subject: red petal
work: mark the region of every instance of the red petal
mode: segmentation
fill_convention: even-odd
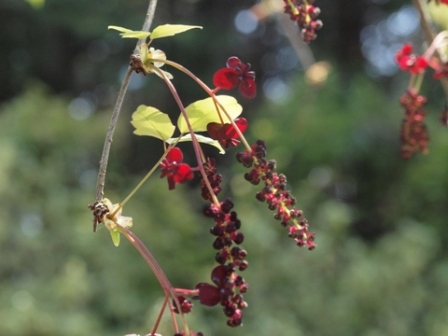
[[[207,131],[212,139],[217,140],[221,140],[222,138],[222,133],[221,131],[224,125],[220,123],[219,123],[212,122],[207,125]]]
[[[231,123],[224,125],[229,127],[223,127],[223,133],[224,139],[235,139],[239,137],[238,134]],[[234,120],[234,121],[238,128],[241,132],[242,133],[245,131],[248,125],[247,120],[244,118],[238,118]]]
[[[196,287],[199,291],[199,299],[201,304],[208,306],[213,306],[219,303],[220,301],[220,293],[219,289],[209,284],[205,283],[199,283]]]
[[[407,44],[404,44],[401,50],[401,52],[405,55],[411,55],[413,50],[413,46],[411,44],[405,43]]]
[[[182,162],[183,158],[183,156],[182,152],[179,148],[175,147],[168,152],[168,153],[166,157],[167,160],[171,162]]]
[[[171,175],[167,177],[169,188],[169,190],[171,190],[175,189],[175,183],[174,176]]]
[[[188,181],[192,179],[194,176],[193,171],[192,173],[191,168],[188,164],[182,163],[178,165],[176,173],[174,176],[174,181],[177,183],[183,183]]]
[[[211,279],[218,287],[222,287],[223,286],[224,278],[225,278],[227,274],[226,269],[224,265],[219,265],[213,269],[211,275]]]
[[[214,74],[213,79],[214,86],[227,90],[234,88],[238,85],[239,81],[238,74],[236,70],[228,68],[223,68],[219,70]]]
[[[244,97],[248,99],[251,99],[255,97],[256,95],[256,88],[255,81],[251,78],[245,78],[241,83],[239,86],[239,93]]]
[[[233,56],[229,58],[226,63],[226,66],[229,68],[235,69],[236,68],[242,63],[239,59],[238,57]]]

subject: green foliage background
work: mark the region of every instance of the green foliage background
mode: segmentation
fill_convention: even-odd
[[[233,160],[235,150],[219,161],[225,181],[222,197],[232,196],[243,227],[250,266],[244,275],[251,287],[245,297],[249,304],[242,328],[229,329],[219,308],[206,308],[197,304],[188,319],[192,328],[208,335],[368,335],[448,335],[448,273],[446,220],[448,213],[448,134],[430,113],[428,120],[431,137],[430,154],[405,161],[400,158],[398,136],[401,113],[397,100],[406,83],[400,83],[387,92],[361,72],[341,70],[335,61],[335,69],[322,87],[309,87],[299,73],[290,84],[294,94],[280,103],[267,102],[260,93],[258,106],[244,102],[249,123],[248,138],[252,141],[261,138],[267,142],[269,158],[277,159],[279,171],[287,174],[289,184],[317,235],[317,249],[311,252],[296,247],[266,207],[254,199],[257,188],[243,182],[244,169]],[[3,100],[0,113],[0,335],[121,335],[127,333],[148,334],[162,300],[160,288],[138,253],[124,240],[118,249],[114,247],[106,230],[92,234],[91,215],[86,206],[93,201],[97,166],[110,114],[110,106],[100,106],[88,119],[74,119],[69,105],[84,87],[67,69],[68,80],[74,80],[65,90],[29,69],[15,77],[20,85]],[[134,232],[145,242],[175,286],[188,288],[209,278],[213,263],[212,237],[208,232],[212,223],[201,215],[202,201],[195,185],[182,185],[169,192],[165,181],[155,176],[136,194],[123,213],[134,218]],[[160,149],[157,141],[131,135],[130,113],[140,103],[151,103],[153,94],[163,100],[166,94],[159,81],[148,77],[148,84],[130,94],[115,135],[105,195],[114,201],[122,200],[156,160]],[[61,20],[82,44],[105,34],[106,24],[118,24],[132,28],[138,24],[126,24],[105,14],[89,26],[80,24],[78,20],[88,20],[89,16],[64,20],[66,13],[50,15],[56,2],[47,1],[45,7],[37,13],[14,7],[14,11],[48,25]],[[185,65],[200,50],[209,57],[211,65],[222,66],[214,48],[207,49],[199,42],[193,46],[195,35],[191,41],[177,40],[185,52]],[[85,72],[86,78],[99,73],[105,78],[114,77],[127,58],[117,55]],[[126,4],[115,1],[117,8],[127,9],[140,21],[144,6],[137,2]],[[187,99],[201,98],[200,93],[189,87],[180,90]],[[201,24],[201,5],[199,1],[195,17],[188,23]],[[166,11],[175,1],[161,6],[160,21],[169,17]],[[172,334],[168,319],[163,321],[160,334]],[[92,62],[79,51],[77,61],[85,65]],[[324,54],[325,48],[317,43],[317,52]],[[66,6],[82,6],[69,2]]]

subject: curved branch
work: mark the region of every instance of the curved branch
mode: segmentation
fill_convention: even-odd
[[[113,140],[113,136],[119,115],[120,114],[124,98],[127,91],[132,74],[132,70],[130,66],[128,69],[121,85],[110,121],[103,148],[97,180],[95,202],[99,201],[103,198],[104,192],[105,180],[109,156],[111,144]],[[148,8],[142,29],[142,31],[148,31],[152,23],[157,4],[157,0],[150,0]],[[140,39],[137,43],[135,48],[136,50],[145,39]]]

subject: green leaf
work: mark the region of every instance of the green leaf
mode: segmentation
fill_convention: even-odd
[[[132,115],[132,119],[131,123],[136,129],[133,134],[139,135],[150,136],[165,140],[169,139],[173,135],[175,128],[167,114],[163,113],[156,108],[144,105],[140,105],[137,109]]]
[[[157,27],[152,31],[151,35],[151,39],[154,40],[154,39],[166,37],[175,35],[193,29],[197,28],[202,29],[202,27],[201,26],[181,25],[176,25],[166,24]]]
[[[219,149],[219,153],[221,154],[225,154],[225,151],[218,141],[211,138],[196,134],[195,135],[196,137],[199,142],[213,146]],[[175,142],[180,142],[192,141],[191,134],[187,134],[183,136],[182,136],[180,140],[178,141],[178,138],[171,138],[165,141],[169,144],[171,144]]]
[[[185,109],[194,132],[201,132],[206,131],[207,125],[211,122],[216,122],[220,124],[221,120],[219,116],[213,99],[211,97],[197,101],[189,105]],[[217,100],[221,103],[229,114],[232,120],[238,117],[242,111],[242,106],[238,104],[237,100],[231,96],[221,95],[220,96],[216,96]],[[181,133],[185,133],[189,132],[185,119],[182,114],[179,117],[177,125]],[[222,118],[225,123],[231,122],[220,109]]]
[[[112,231],[112,229],[110,232],[112,240],[115,246],[118,247],[120,243],[120,232],[116,231]]]
[[[108,26],[108,29],[113,29],[121,32],[120,35],[124,38],[135,38],[139,39],[143,38],[147,38],[151,33],[143,31],[135,31],[125,28],[118,26]]]

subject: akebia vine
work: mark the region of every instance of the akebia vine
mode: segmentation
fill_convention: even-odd
[[[425,52],[421,55],[414,52],[414,48],[411,44],[406,43],[397,52],[395,56],[395,60],[401,70],[410,73],[410,79],[408,87],[400,99],[400,103],[404,110],[404,114],[401,126],[400,138],[401,140],[401,154],[403,158],[408,159],[414,154],[419,152],[425,154],[429,152],[428,145],[430,140],[427,127],[425,121],[427,113],[425,109],[427,98],[420,91],[425,73],[429,69],[433,69],[433,74],[432,79],[440,81],[447,97],[448,95],[448,55],[446,51],[448,44],[448,31],[442,31],[434,37],[434,33],[427,21],[427,16],[424,12],[420,0],[414,0],[413,2],[419,12],[421,25],[426,37],[428,46]],[[444,126],[448,126],[448,104],[446,101],[440,114],[440,120]],[[448,5],[448,1],[444,0],[436,0],[435,3],[439,6]]]
[[[243,324],[243,311],[249,306],[243,297],[250,287],[241,274],[248,268],[247,251],[241,246],[244,241],[242,221],[231,198],[221,195],[222,176],[213,157],[205,156],[203,145],[213,145],[221,155],[238,146],[244,147],[236,155],[236,160],[249,170],[244,177],[250,183],[262,187],[253,195],[261,202],[265,202],[270,210],[274,211],[274,218],[280,222],[296,245],[314,249],[314,233],[309,232],[309,225],[302,212],[296,206],[296,200],[286,186],[286,176],[276,171],[276,162],[266,158],[266,143],[261,140],[250,146],[243,134],[251,123],[242,116],[243,108],[235,98],[221,92],[236,89],[244,100],[256,98],[256,75],[249,64],[234,56],[228,57],[225,68],[217,69],[212,79],[215,88],[210,87],[185,67],[169,59],[164,52],[152,46],[155,40],[203,28],[196,26],[166,24],[155,28],[152,32],[136,31],[116,26],[108,27],[120,32],[123,38],[139,38],[136,50],[130,57],[130,70],[142,76],[157,75],[167,86],[181,111],[174,125],[169,116],[154,106],[141,105],[136,108],[131,121],[136,135],[158,138],[165,151],[144,178],[124,200],[115,204],[102,195],[104,183],[99,183],[101,197],[89,206],[94,215],[94,232],[99,224],[104,225],[109,231],[116,247],[120,244],[120,236],[124,235],[137,249],[153,271],[164,291],[165,301],[149,335],[156,335],[161,316],[168,310],[173,318],[173,336],[201,336],[200,332],[195,333],[189,327],[184,315],[192,311],[194,301],[206,306],[221,306],[228,326],[235,327]],[[212,244],[215,265],[211,267],[210,277],[188,289],[174,287],[147,248],[130,230],[133,224],[131,217],[123,216],[122,211],[125,205],[149,177],[154,175],[167,179],[168,189],[174,192],[178,184],[187,183],[197,177],[200,181],[199,191],[204,201],[202,213],[214,223],[209,230],[214,239]],[[304,40],[308,42],[316,37],[314,32],[323,25],[315,19],[320,10],[311,5],[312,1],[285,1],[285,12],[301,27]],[[171,80],[174,76],[166,70],[171,67],[188,76],[202,88],[206,97],[185,106]],[[195,157],[187,163],[178,145],[181,141],[191,143]],[[180,317],[180,324],[176,315]]]

